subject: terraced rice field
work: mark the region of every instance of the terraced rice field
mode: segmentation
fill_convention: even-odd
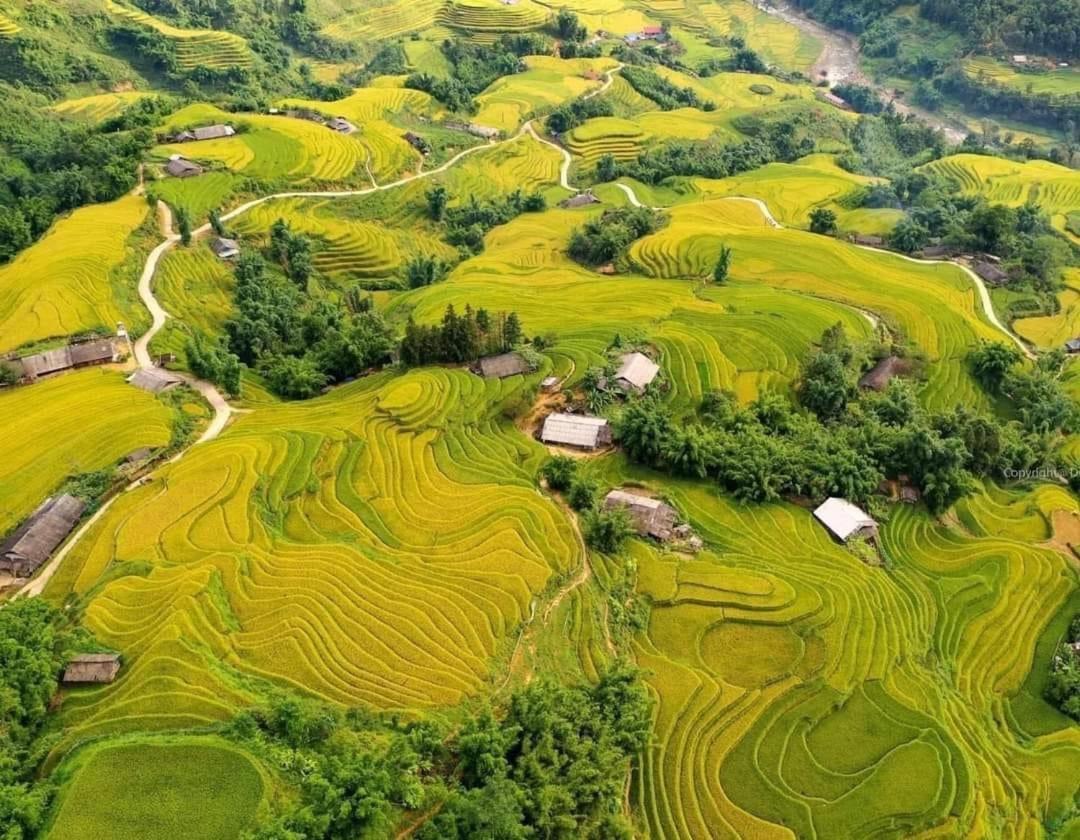
[[[923,396],[928,404],[947,408],[959,401],[972,405],[983,405],[985,398],[970,378],[964,358],[980,339],[1000,340],[1002,335],[985,321],[971,280],[956,266],[919,264],[896,256],[867,251],[836,240],[790,229],[779,230],[754,224],[744,214],[735,212],[732,207],[752,208],[748,212],[757,212],[749,202],[733,202],[720,199],[677,206],[671,210],[672,223],[660,232],[636,242],[630,254],[648,275],[661,278],[704,277],[711,270],[722,242],[735,249],[734,277],[833,300],[877,313],[925,352],[933,363]]]
[[[1000,830],[1002,837],[1038,836],[1041,820],[1070,812],[1076,779],[1068,769],[1080,763],[1080,732],[1059,715],[1035,738],[1024,731],[1033,721],[1021,691],[1043,630],[1078,586],[1065,555],[1026,541],[1034,535],[1010,526],[1015,511],[1034,505],[1047,512],[1076,510],[1068,493],[1002,496],[992,487],[972,500],[981,533],[938,524],[917,508],[898,507],[882,533],[890,570],[868,567],[832,541],[806,510],[790,506],[747,507],[731,503],[701,485],[663,481],[615,459],[602,468],[607,483],[636,479],[670,496],[712,548],[690,560],[641,543],[631,551],[638,567],[638,590],[653,600],[648,629],[635,638],[635,654],[657,698],[654,736],[633,779],[632,794],[650,836],[674,838],[745,837],[967,836]]]
[[[1037,347],[1048,348],[1060,347],[1067,341],[1080,336],[1080,269],[1067,269],[1064,276],[1065,289],[1058,293],[1059,311],[1053,315],[1018,319],[1013,324],[1015,331],[1022,337]]]
[[[321,29],[325,35],[345,41],[364,41],[375,42],[391,39],[413,31],[426,29],[435,23],[437,15],[444,4],[444,0],[377,0],[377,2],[347,2],[332,10],[328,9],[324,13],[335,18]]]
[[[611,58],[591,59],[563,59],[541,56],[530,56],[525,59],[528,68],[525,72],[498,79],[476,99],[479,110],[475,118],[477,123],[498,128],[508,132],[515,130],[532,115],[544,113],[599,86],[600,82],[588,80],[584,76],[586,69],[601,73],[616,64]]]
[[[742,37],[751,48],[760,53],[767,62],[789,70],[808,71],[821,53],[822,44],[796,27],[742,0],[717,0],[710,2],[678,4],[686,10],[681,13],[675,12],[681,24],[690,31],[700,31],[703,27],[722,35]]]
[[[233,272],[229,265],[213,254],[209,247],[209,240],[205,239],[188,248],[174,248],[163,257],[155,274],[154,287],[156,297],[171,317],[164,328],[154,339],[151,348],[153,354],[174,353],[183,361],[188,337],[197,333],[210,337],[222,335],[224,323],[232,311]]]
[[[759,198],[767,204],[773,216],[785,225],[807,226],[811,210],[817,207],[825,207],[841,213],[840,200],[866,184],[874,183],[877,179],[851,174],[837,166],[831,156],[818,154],[806,157],[792,164],[773,163],[744,174],[720,180],[698,178],[691,181],[695,191],[705,196],[745,196]]]
[[[42,380],[34,385],[0,390],[0,416],[4,417],[4,435],[0,437],[0,536],[11,530],[72,474],[104,469],[139,447],[165,445],[170,439],[169,410],[154,397],[127,384],[122,373],[112,368],[78,371]]]
[[[600,157],[610,154],[618,161],[634,160],[641,152],[648,136],[635,121],[613,117],[600,117],[589,120],[568,133],[565,139],[565,145],[569,150],[588,164],[595,164]]]
[[[530,601],[553,577],[581,564],[577,538],[558,508],[534,490],[534,474],[545,452],[499,417],[498,404],[521,387],[521,379],[487,382],[461,371],[433,369],[396,377],[374,376],[311,402],[267,408],[242,416],[222,439],[194,448],[181,460],[163,469],[154,483],[122,495],[67,559],[45,594],[58,600],[108,579],[90,598],[85,619],[101,640],[122,650],[130,666],[108,692],[84,694],[76,707],[65,705],[66,741],[122,729],[191,726],[226,717],[245,696],[237,673],[269,677],[335,701],[384,709],[414,709],[455,703],[483,689],[494,652],[528,614]],[[141,574],[124,576],[125,563],[140,566]]]
[[[16,22],[6,15],[0,14],[0,38],[9,38],[14,36],[20,31],[20,27]]]
[[[175,27],[138,9],[108,0],[104,0],[104,7],[112,15],[127,22],[154,29],[176,43],[177,61],[181,69],[188,71],[201,67],[220,69],[237,66],[246,67],[250,65],[253,57],[246,41],[241,37],[230,32],[215,30],[192,30]]]
[[[1055,227],[1064,232],[1067,214],[1080,208],[1080,172],[1046,161],[1016,162],[997,157],[959,153],[925,165],[926,170],[951,178],[956,182],[963,193],[982,196],[991,202],[1015,207],[1030,202],[1035,203],[1049,215]],[[1075,241],[1080,241],[1077,237],[1067,234]]]
[[[483,300],[489,309],[516,310],[531,333],[554,332],[558,338],[553,352],[557,371],[583,373],[591,365],[598,364],[613,335],[642,335],[657,346],[671,386],[670,399],[678,405],[698,399],[710,388],[730,388],[749,401],[764,389],[783,389],[797,374],[801,360],[825,328],[841,320],[851,335],[869,335],[870,326],[863,316],[846,306],[756,283],[734,283],[694,293],[691,282],[650,279],[642,276],[602,277],[571,262],[560,252],[571,229],[584,220],[581,212],[552,210],[542,214],[526,214],[488,235],[484,253],[460,266],[445,283],[419,291],[390,304],[391,312],[407,304],[418,321],[437,321],[449,302],[461,309],[467,302]],[[764,220],[751,204],[723,202],[747,232],[764,226]]]
[[[132,251],[128,240],[150,212],[145,200],[141,196],[129,195],[114,202],[84,207],[59,220],[40,240],[23,251],[10,263],[0,268],[0,352],[16,348],[27,343],[53,337],[65,336],[95,328],[113,331],[118,321],[124,320],[130,328],[137,328],[148,320],[144,310],[135,298],[136,271],[121,272],[120,268]]]
[[[479,40],[493,39],[504,33],[523,32],[538,29],[545,25],[551,17],[550,9],[535,0],[520,0],[511,6],[496,0],[448,0],[436,15],[436,21],[447,28],[460,31],[470,37]]]
[[[224,740],[206,737],[90,745],[71,763],[74,776],[65,789],[56,818],[46,836],[52,840],[83,840],[90,837],[107,837],[119,840],[152,837],[162,840],[213,840],[239,836],[252,822],[268,787],[261,771],[250,757]]]
[[[1055,95],[1069,95],[1080,92],[1080,71],[1072,67],[1060,68],[1044,72],[1020,72],[1007,63],[983,56],[967,59],[963,63],[964,70],[970,76],[977,78],[985,78],[993,82],[1023,91],[1030,90],[1034,94]]]
[[[144,91],[123,91],[125,92],[106,93],[66,100],[55,105],[52,110],[74,119],[92,123],[97,123],[122,113],[130,104],[154,94]]]

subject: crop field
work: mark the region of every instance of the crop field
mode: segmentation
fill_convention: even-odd
[[[120,114],[131,104],[154,94],[144,91],[125,91],[121,92],[106,93],[66,100],[53,106],[53,110],[66,116],[85,122],[96,123]]]
[[[21,30],[16,22],[6,15],[0,14],[0,38],[9,38],[17,34]]]
[[[183,360],[188,337],[195,333],[210,337],[222,334],[224,322],[232,312],[233,271],[209,249],[209,240],[205,239],[188,248],[178,247],[169,251],[161,261],[154,282],[155,295],[165,309],[172,317],[150,345],[153,354],[173,353]]]
[[[1029,90],[1035,94],[1058,95],[1066,96],[1080,92],[1080,70],[1070,67],[1038,72],[1020,72],[1008,63],[984,56],[966,59],[963,63],[964,69],[969,76],[986,78],[993,82],[1023,91]]]
[[[1076,268],[1065,271],[1065,288],[1057,294],[1060,310],[1052,315],[1024,318],[1016,320],[1013,325],[1016,332],[1022,337],[1036,346],[1044,348],[1060,347],[1067,341],[1080,336],[1080,272]]]
[[[979,531],[941,525],[916,508],[897,508],[882,534],[890,571],[869,567],[835,544],[805,510],[792,506],[742,507],[699,485],[659,477],[610,458],[599,467],[606,484],[639,481],[670,496],[712,548],[691,560],[642,543],[632,549],[638,571],[638,591],[653,599],[648,629],[635,638],[636,660],[646,670],[657,702],[654,735],[633,781],[633,796],[651,837],[915,836],[935,828],[938,836],[980,835],[996,824],[1011,838],[1035,832],[1044,814],[1068,814],[1075,783],[1063,769],[1080,761],[1080,732],[1057,716],[1033,739],[1029,714],[1010,700],[1019,696],[1043,629],[1078,586],[1065,555],[1028,542],[1037,532],[1013,523],[1021,511],[1070,512],[1077,504],[1067,493],[978,491],[962,520],[973,516]]]
[[[1000,340],[1002,335],[983,319],[973,284],[956,266],[918,264],[896,256],[868,251],[836,240],[799,231],[748,224],[745,215],[732,210],[733,206],[757,213],[751,202],[734,202],[718,199],[673,207],[671,224],[660,232],[635,242],[630,254],[648,275],[662,278],[701,277],[710,272],[721,242],[735,249],[732,276],[853,305],[877,314],[924,351],[934,363],[923,395],[928,404],[947,408],[959,400],[979,406],[985,399],[968,374],[965,357],[979,339]]]
[[[223,740],[206,737],[191,737],[168,740],[147,739],[136,742],[96,744],[88,747],[73,760],[74,777],[66,788],[55,820],[47,834],[50,840],[81,840],[92,837],[107,837],[122,840],[151,837],[161,840],[215,840],[237,836],[250,825],[263,798],[265,785],[262,773],[247,755]]]
[[[269,677],[342,703],[394,710],[452,704],[480,691],[489,675],[489,659],[528,612],[530,600],[552,579],[582,563],[576,536],[557,507],[534,490],[533,477],[544,451],[498,417],[497,405],[521,387],[521,379],[488,383],[466,372],[434,369],[397,377],[375,376],[342,388],[314,402],[263,408],[240,418],[224,438],[194,449],[147,486],[123,495],[69,557],[46,591],[50,598],[86,592],[105,576],[111,579],[89,599],[85,620],[105,643],[120,648],[132,665],[107,696],[92,693],[69,711],[68,738],[134,727],[192,725],[226,716],[243,692],[228,681],[227,670]],[[139,564],[144,572],[123,577],[124,564]],[[209,655],[225,666],[209,669]]]
[[[639,125],[631,120],[614,117],[598,117],[579,125],[566,135],[565,144],[568,149],[589,164],[594,164],[600,157],[610,154],[617,160],[623,161],[635,159],[640,153],[647,136]]]
[[[477,40],[493,39],[501,34],[530,31],[544,26],[551,16],[550,9],[534,0],[522,0],[510,6],[497,0],[448,0],[436,15],[436,21],[447,28],[460,31]]]
[[[925,165],[927,170],[953,179],[965,194],[980,195],[989,201],[1016,207],[1029,202],[1035,203],[1049,215],[1055,227],[1064,232],[1068,213],[1080,208],[1080,174],[1075,170],[1046,161],[1016,162],[997,157],[969,154],[956,154]],[[1068,234],[1075,242],[1080,240],[1072,234]]]
[[[821,43],[792,25],[759,9],[753,5],[742,0],[715,0],[715,2],[694,4],[708,28],[722,35],[742,37],[750,47],[756,50],[769,62],[791,70],[808,71],[823,49]],[[694,21],[692,14],[687,14],[681,23],[691,31],[701,27],[701,23]],[[691,4],[687,3],[688,13]]]
[[[175,27],[138,9],[123,5],[112,0],[104,0],[104,8],[117,18],[155,30],[176,43],[177,57],[180,67],[186,71],[201,67],[220,69],[236,66],[245,67],[251,64],[252,56],[247,43],[242,37],[229,32],[213,30],[189,30]]]
[[[588,68],[600,73],[615,65],[611,58],[589,59],[562,59],[540,56],[531,56],[526,59],[528,69],[521,73],[498,79],[476,99],[479,110],[475,118],[477,123],[498,128],[505,131],[513,131],[532,115],[546,112],[599,86],[599,82],[587,80],[583,75]]]
[[[553,351],[558,371],[583,373],[588,366],[598,364],[613,335],[645,334],[660,350],[662,364],[671,384],[671,399],[679,404],[698,399],[712,388],[733,388],[744,400],[751,400],[764,388],[782,388],[793,379],[806,352],[825,328],[840,320],[852,336],[869,335],[870,325],[862,315],[846,306],[753,283],[734,282],[695,293],[691,283],[650,279],[641,276],[601,277],[567,260],[560,251],[570,230],[585,218],[581,212],[552,210],[542,214],[527,214],[489,234],[484,253],[459,267],[448,282],[421,290],[401,300],[419,321],[437,321],[449,302],[461,309],[467,302],[483,300],[490,309],[516,310],[531,333],[554,332],[558,338]],[[741,202],[721,202],[747,231],[765,225],[755,207]],[[743,276],[737,269],[733,276],[740,281]],[[392,301],[391,312],[400,304]]]
[[[130,252],[129,239],[150,212],[145,200],[141,196],[127,195],[114,202],[84,207],[59,220],[42,238],[0,269],[0,351],[6,351],[34,341],[73,334],[95,328],[113,331],[121,319],[130,327],[135,329],[148,320],[145,311],[135,299],[135,270],[129,276],[120,270]]]
[[[426,29],[434,24],[437,16],[444,4],[444,0],[379,0],[373,3],[349,1],[342,8],[334,9],[333,20],[322,28],[322,32],[328,36],[347,41],[369,41],[376,42],[397,37],[410,32]]]
[[[792,164],[772,163],[744,174],[720,180],[699,178],[691,180],[693,187],[705,197],[720,196],[748,196],[758,198],[765,202],[776,219],[785,225],[806,226],[812,209],[819,207],[826,207],[840,213],[844,212],[838,201],[860,187],[881,180],[849,173],[837,166],[831,156],[816,154],[801,159]]]
[[[8,532],[55,490],[68,475],[105,468],[139,447],[165,445],[170,439],[169,410],[150,395],[127,384],[122,373],[108,368],[84,370],[49,378],[32,385],[0,390],[0,416],[4,417],[4,434],[0,439],[0,535]]]

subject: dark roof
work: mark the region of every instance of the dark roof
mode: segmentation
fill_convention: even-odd
[[[907,364],[904,360],[896,356],[888,356],[880,361],[869,371],[860,378],[858,383],[859,387],[877,391],[883,391],[893,377],[906,372]]]
[[[929,245],[921,249],[921,255],[926,258],[935,258],[948,257],[957,252],[953,246],[939,244],[937,245]]]
[[[525,358],[515,351],[483,358],[479,360],[480,374],[486,378],[503,378],[528,372],[532,369]]]
[[[116,355],[115,348],[111,339],[98,339],[69,346],[71,361],[74,366],[112,361]]]
[[[14,574],[29,575],[47,560],[73,529],[85,509],[85,502],[74,496],[66,494],[47,499],[0,548],[0,568],[5,568]]]
[[[165,167],[167,173],[175,177],[186,177],[201,174],[203,171],[202,167],[197,164],[183,158],[178,157],[170,160]]]
[[[973,263],[973,269],[978,276],[988,283],[995,284],[1001,284],[1007,282],[1009,278],[1007,273],[998,266],[991,262],[983,260],[980,260]]]
[[[24,357],[21,360],[26,375],[32,377],[45,375],[67,369],[72,366],[71,350],[69,346],[65,346]]]
[[[591,191],[585,191],[579,193],[560,202],[559,206],[566,209],[571,209],[600,202],[600,199],[595,196]]]
[[[677,511],[669,505],[660,500],[620,490],[613,490],[605,497],[604,504],[605,509],[624,508],[629,514],[639,534],[651,536],[662,541],[670,540],[673,535],[673,530],[678,519]]]
[[[217,256],[221,257],[239,254],[239,243],[235,240],[223,237],[217,237],[211,244],[211,248]]]
[[[127,454],[123,460],[125,464],[136,464],[147,460],[153,455],[153,449],[149,447],[140,447]]]
[[[221,124],[214,125],[196,128],[190,132],[195,140],[202,140],[217,139],[232,136],[236,133],[232,126]]]
[[[65,669],[63,676],[63,683],[111,683],[115,678],[120,668],[119,656],[115,654],[80,654],[73,657]]]
[[[885,240],[882,236],[872,235],[856,234],[853,238],[856,244],[874,247],[879,247],[883,245]]]
[[[154,394],[160,393],[181,383],[183,379],[179,376],[161,368],[141,368],[131,375],[127,381],[136,387]]]

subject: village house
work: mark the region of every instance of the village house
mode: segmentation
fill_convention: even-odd
[[[552,393],[557,389],[561,381],[558,376],[548,376],[543,379],[540,386],[542,392],[547,393]]]
[[[513,351],[479,359],[474,367],[474,371],[485,378],[496,378],[500,379],[530,372],[532,368],[526,359],[519,353]]]
[[[64,346],[28,356],[19,360],[23,370],[23,378],[27,381],[32,381],[38,378],[70,369],[72,365],[71,352],[69,346]]]
[[[79,368],[117,362],[119,358],[114,342],[108,338],[103,338],[72,344],[69,348],[72,368]]]
[[[1006,284],[1009,279],[1009,275],[995,263],[985,259],[981,259],[975,261],[972,265],[972,269],[983,281],[992,286],[1000,286]]]
[[[611,427],[605,418],[559,413],[553,413],[545,419],[541,433],[541,440],[545,443],[564,445],[591,450],[610,444],[612,439]]]
[[[0,572],[6,572],[16,577],[29,577],[48,559],[74,528],[85,509],[85,503],[75,496],[64,494],[46,499],[16,531],[0,547]]]
[[[223,124],[216,124],[209,126],[201,127],[191,130],[192,139],[196,141],[201,141],[224,138],[233,136],[237,133],[232,126]]]
[[[178,155],[172,155],[165,167],[165,171],[170,175],[177,178],[184,178],[196,176],[203,173],[203,167]]]
[[[859,379],[858,384],[859,388],[881,392],[885,390],[892,378],[907,372],[907,362],[902,358],[895,356],[888,356],[879,361]]]
[[[500,131],[496,128],[475,123],[469,123],[466,127],[467,132],[483,139],[492,140],[496,138],[500,135]]]
[[[1080,338],[1074,338],[1065,342],[1064,348],[1068,354],[1073,354],[1080,353]]]
[[[659,371],[659,366],[641,352],[632,352],[621,356],[621,365],[614,377],[615,384],[624,391],[630,393],[643,393],[648,385],[655,379]]]
[[[160,394],[182,383],[183,379],[179,376],[161,368],[140,368],[127,379],[128,383],[140,389],[153,394]]]
[[[935,244],[924,247],[920,252],[921,257],[927,259],[948,259],[957,253],[956,249],[952,246],[941,244]]]
[[[431,149],[430,144],[423,137],[413,132],[409,131],[401,136],[419,152],[423,155],[429,154]]]
[[[876,248],[882,248],[885,244],[885,239],[881,236],[861,234],[857,233],[851,236],[851,241],[855,244],[862,246]]]
[[[830,497],[817,508],[813,514],[840,542],[845,543],[856,537],[875,539],[877,535],[877,523],[869,515],[853,504],[841,498]]]
[[[239,243],[235,240],[222,237],[218,237],[212,242],[210,247],[217,257],[224,260],[229,260],[234,259],[240,255]]]
[[[343,134],[350,134],[357,131],[356,126],[342,116],[337,116],[328,121],[327,126],[333,130]]]
[[[67,684],[105,684],[113,682],[120,668],[119,654],[97,653],[76,654],[68,663],[62,677],[62,683]]]
[[[674,532],[678,519],[678,514],[675,509],[661,500],[620,490],[612,490],[604,499],[604,510],[622,508],[628,512],[638,534],[642,536],[649,536],[662,542],[668,542],[675,536]]]
[[[600,199],[594,195],[591,190],[586,190],[559,202],[559,206],[564,209],[574,209],[579,207],[588,206],[596,203],[600,203]]]
[[[639,36],[641,40],[655,40],[660,39],[663,35],[663,28],[659,25],[646,25],[641,30]]]

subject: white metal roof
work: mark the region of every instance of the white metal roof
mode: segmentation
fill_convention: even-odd
[[[814,511],[814,516],[840,540],[846,540],[854,533],[863,528],[870,527],[876,527],[876,523],[869,515],[853,504],[843,499],[831,496]]]
[[[654,380],[659,371],[659,366],[642,353],[634,352],[622,356],[622,364],[616,374],[616,380],[623,380],[638,389],[643,389]]]
[[[651,509],[659,508],[663,504],[663,500],[639,495],[620,490],[612,490],[605,498],[605,504],[608,506],[615,504],[631,506],[638,506]]]
[[[609,422],[604,418],[565,414],[551,414],[545,420],[541,435],[541,439],[545,442],[557,443],[590,448],[595,448],[598,444],[600,432]]]

